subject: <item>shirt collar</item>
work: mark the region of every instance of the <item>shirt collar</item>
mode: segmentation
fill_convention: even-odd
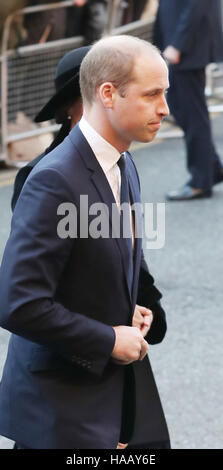
[[[88,142],[91,148],[103,170],[106,173],[116,164],[120,157],[120,152],[108,142],[90,125],[86,119],[82,115],[82,117],[79,123],[79,127],[84,136]]]

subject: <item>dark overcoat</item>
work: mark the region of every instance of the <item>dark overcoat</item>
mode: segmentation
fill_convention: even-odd
[[[158,46],[162,52],[169,44],[182,52],[180,64],[173,66],[179,70],[184,70],[201,69],[211,62],[219,62],[223,61],[223,42],[222,27],[221,0],[160,0],[154,31],[154,43]]]
[[[0,271],[0,325],[12,332],[0,388],[0,434],[12,439],[29,448],[100,448],[115,448],[120,438],[121,428],[132,444],[147,442],[164,444],[168,442],[168,431],[148,358],[126,367],[114,364],[110,356],[115,342],[113,325],[131,325],[133,313],[137,298],[140,303],[151,307],[154,312],[154,320],[146,339],[152,344],[162,341],[166,331],[165,314],[159,302],[161,295],[155,286],[142,255],[141,238],[135,239],[133,288],[130,292],[127,280],[126,245],[123,239],[80,237],[80,195],[88,196],[89,208],[93,203],[104,202],[110,210],[115,201],[109,184],[89,145],[77,125],[60,145],[41,160],[34,168],[26,181],[14,211],[11,234],[7,243]],[[58,221],[62,219],[57,213],[58,206],[64,202],[69,202],[77,207],[77,238],[62,238],[57,235]],[[132,202],[140,202],[140,196],[138,176],[132,158],[128,156],[127,166]],[[127,378],[130,398],[131,418],[123,428],[124,416],[123,393]]]

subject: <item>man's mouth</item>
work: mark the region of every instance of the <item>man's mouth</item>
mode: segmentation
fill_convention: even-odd
[[[157,122],[149,122],[151,123],[147,124],[155,130],[159,130],[159,129],[161,126],[161,121]]]

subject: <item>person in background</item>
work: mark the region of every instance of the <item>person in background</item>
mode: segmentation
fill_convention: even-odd
[[[178,189],[167,193],[167,200],[174,201],[211,197],[213,185],[223,181],[223,166],[215,147],[212,134],[211,127],[205,95],[205,67],[211,62],[218,62],[223,61],[223,42],[221,5],[220,0],[160,0],[154,31],[154,43],[160,48],[169,64],[169,73],[170,87],[167,98],[170,111],[185,134],[187,168],[190,174],[190,178],[188,182]]]
[[[21,45],[42,44],[54,40],[62,39],[65,37],[66,23],[66,8],[59,8],[57,9],[51,9],[44,11],[35,12],[24,15],[24,26],[26,33],[26,38]],[[59,0],[29,0],[25,6],[37,6],[54,3],[59,3]]]
[[[101,37],[106,25],[108,19],[107,14],[108,0],[73,0],[73,7],[67,8],[66,29],[66,37],[79,36],[84,36],[84,44],[87,45],[91,44],[97,40]]]
[[[26,179],[37,163],[47,154],[60,144],[69,133],[71,129],[80,119],[82,115],[82,101],[80,93],[79,80],[79,70],[82,59],[88,51],[90,47],[86,46],[81,48],[72,50],[65,54],[59,62],[56,70],[55,81],[55,86],[56,92],[46,104],[36,117],[34,122],[41,122],[53,119],[55,119],[58,124],[62,124],[58,134],[49,147],[40,155],[31,161],[25,166],[20,169],[16,176],[11,204],[12,209],[13,211],[19,196]]]

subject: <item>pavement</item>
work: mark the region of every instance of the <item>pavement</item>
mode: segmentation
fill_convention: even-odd
[[[149,354],[169,428],[173,449],[223,449],[223,403],[222,399],[223,381],[223,351],[222,342],[223,320],[222,310],[223,300],[222,280],[223,252],[223,212],[222,208],[223,196],[223,183],[215,187],[213,198],[186,202],[166,202],[166,219],[165,246],[160,249],[145,249],[145,254],[151,272],[156,280],[156,284],[163,294],[162,304],[166,311],[168,323],[168,331],[163,343],[149,347]],[[141,178],[142,196],[144,202],[165,202],[164,196],[167,191],[177,188],[187,180],[185,165],[184,143],[182,139],[171,139],[161,140],[157,138],[154,143],[147,145],[138,144],[134,147],[133,154]],[[10,230],[10,200],[12,192],[12,184],[0,180],[0,210],[1,216],[0,239],[0,259]],[[216,145],[223,160],[223,115],[218,115],[212,121]],[[6,355],[9,334],[0,328],[0,377]],[[12,448],[12,442],[0,436],[0,449]]]

